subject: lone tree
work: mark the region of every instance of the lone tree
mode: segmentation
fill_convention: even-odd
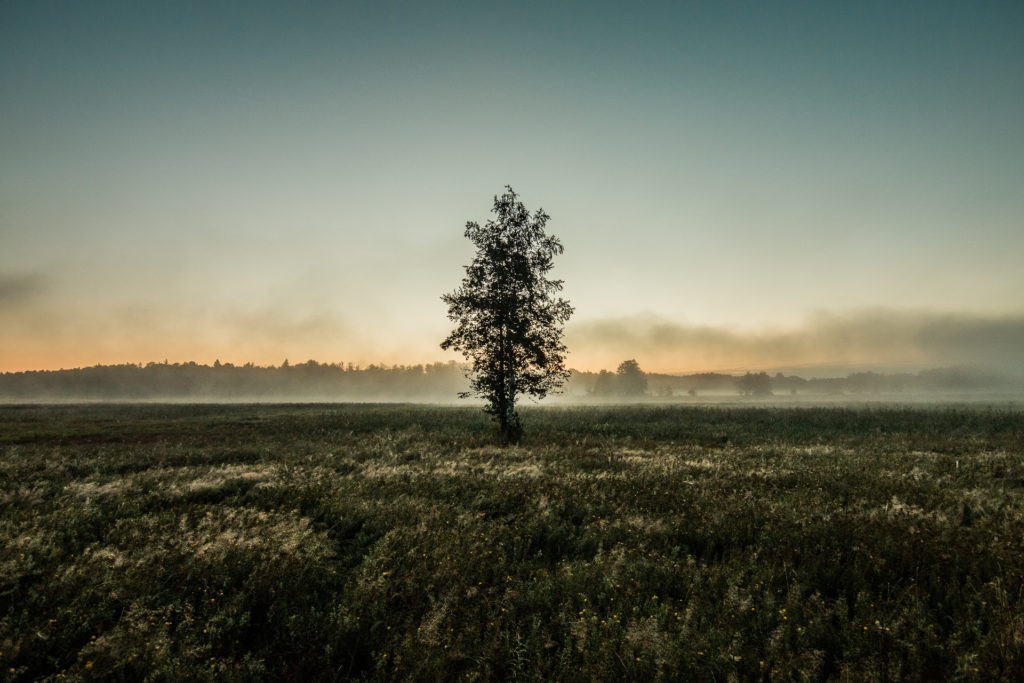
[[[441,297],[448,306],[448,317],[457,326],[441,344],[442,349],[456,349],[473,362],[469,375],[471,391],[460,393],[460,397],[475,395],[487,400],[485,411],[497,419],[506,442],[517,443],[522,431],[516,407],[516,397],[522,393],[539,399],[558,389],[570,374],[563,363],[566,347],[562,342],[563,326],[573,312],[572,306],[556,294],[562,290],[563,281],[548,279],[554,257],[564,251],[558,238],[544,234],[544,228],[550,217],[540,209],[531,215],[511,187],[507,186],[505,193],[495,198],[492,212],[496,216],[481,227],[477,222],[467,221],[465,235],[476,247],[476,254],[457,290]]]

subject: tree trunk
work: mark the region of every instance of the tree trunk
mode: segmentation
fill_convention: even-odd
[[[509,426],[509,413],[507,403],[507,386],[509,366],[507,352],[506,331],[504,326],[502,326],[500,370],[501,372],[501,387],[498,393],[496,404],[495,406],[500,429],[503,439],[508,440]]]
[[[499,423],[499,429],[503,437],[507,439],[508,433],[508,414],[504,404],[504,400],[499,400],[497,407],[497,416]]]
[[[517,421],[515,411],[515,372],[514,365],[510,364],[507,373],[506,414],[505,420],[506,424],[506,438],[509,442],[518,443],[519,438]]]

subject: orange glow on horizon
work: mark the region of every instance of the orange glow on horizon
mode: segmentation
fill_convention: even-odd
[[[129,355],[115,352],[86,354],[62,354],[26,353],[5,356],[1,361],[0,372],[9,373],[39,371],[52,371],[102,366],[162,364],[166,362],[172,365],[192,363],[211,366],[216,362],[240,366],[250,363],[262,367],[278,367],[286,360],[292,365],[304,363],[311,360],[324,365],[338,364],[346,366],[350,364],[362,368],[374,365],[387,367],[424,365],[454,361],[459,364],[466,362],[459,357],[437,357],[425,359],[390,357],[355,356],[334,358],[313,355],[269,354],[237,357],[205,351],[194,355],[179,354],[157,357],[144,353]],[[763,359],[759,362],[752,358],[749,363],[698,363],[646,362],[642,356],[635,357],[644,372],[654,374],[687,375],[705,373],[733,374],[771,369],[781,365]],[[621,362],[630,359],[604,354],[570,354],[566,366],[575,371],[596,373],[605,370],[614,372]],[[825,359],[798,364],[809,371],[824,365],[859,365],[867,362],[837,362]]]

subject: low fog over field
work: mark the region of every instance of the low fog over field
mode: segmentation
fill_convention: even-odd
[[[180,363],[159,363],[100,366],[67,370],[0,373],[0,402],[111,401],[316,402],[320,401],[462,403],[457,394],[468,388],[464,367],[454,362],[406,366],[325,364],[312,361],[274,366]],[[952,368],[893,373],[855,372],[828,376],[775,372],[670,374],[645,372],[632,358],[613,369],[596,372],[573,371],[562,392],[548,397],[540,404],[703,403],[764,403],[793,404],[959,402],[1005,403],[1024,399],[1024,379],[975,368]]]
[[[943,314],[928,311],[869,309],[843,314],[820,312],[808,317],[802,325],[786,329],[767,327],[758,332],[730,327],[680,324],[652,314],[583,322],[570,327],[567,335],[569,346],[578,350],[577,355],[611,364],[616,358],[637,356],[654,367],[705,367],[733,370],[760,369],[791,372],[813,376],[827,376],[854,371],[892,372],[954,366],[978,369],[989,374],[1019,378],[1024,376],[1024,315]]]

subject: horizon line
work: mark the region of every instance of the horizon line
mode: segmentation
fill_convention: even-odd
[[[683,377],[712,374],[736,376],[735,375],[766,373],[772,376],[801,377],[797,372],[819,370],[825,372],[827,376],[809,376],[808,379],[828,379],[842,376],[834,373],[847,372],[851,375],[863,372],[885,375],[918,374],[929,371],[946,370],[967,370],[982,372],[986,369],[965,364],[930,365],[918,364],[875,364],[859,362],[836,362],[830,363],[788,364],[769,367],[747,367],[735,366],[722,368],[679,371],[647,370],[641,369],[646,375],[658,375],[674,377]],[[70,372],[101,368],[133,367],[143,369],[153,366],[217,368],[221,367],[277,370],[293,367],[313,365],[317,367],[339,368],[345,371],[365,371],[371,369],[391,370],[454,365],[464,369],[468,367],[465,362],[452,359],[412,363],[356,362],[342,361],[324,362],[311,359],[292,364],[287,357],[279,365],[271,364],[263,365],[253,361],[238,363],[216,359],[212,364],[192,360],[171,362],[167,357],[162,361],[99,363],[69,367],[29,368],[6,370],[0,370],[0,375],[57,372]],[[598,374],[602,372],[616,373],[615,368],[583,369],[570,367],[569,372],[577,374]]]

